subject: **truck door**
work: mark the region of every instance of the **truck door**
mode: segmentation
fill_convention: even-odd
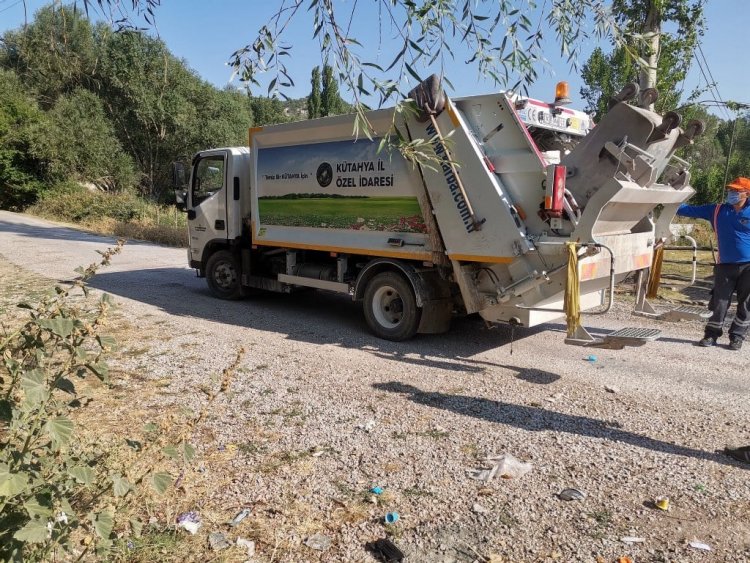
[[[227,151],[207,151],[199,154],[194,160],[189,193],[188,208],[188,222],[190,262],[194,265],[201,262],[206,245],[213,240],[227,238],[227,206],[226,202],[227,194]]]

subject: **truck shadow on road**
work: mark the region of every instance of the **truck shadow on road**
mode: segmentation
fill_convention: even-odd
[[[385,383],[376,383],[371,386],[378,390],[401,394],[414,403],[450,411],[460,415],[478,418],[494,423],[510,425],[528,431],[547,431],[564,432],[592,438],[604,439],[614,442],[619,442],[665,454],[676,455],[716,462],[721,464],[750,469],[750,466],[742,466],[721,453],[704,451],[655,439],[616,428],[604,421],[584,416],[566,414],[535,407],[520,405],[470,396],[449,394],[437,392],[427,392],[409,384],[393,381]]]
[[[289,339],[316,344],[326,344],[364,350],[383,358],[422,366],[455,371],[481,373],[492,367],[506,367],[501,365],[468,358],[477,354],[504,346],[543,331],[545,327],[512,330],[507,325],[488,329],[478,316],[455,318],[449,333],[434,335],[417,335],[414,339],[404,342],[390,342],[373,337],[365,323],[360,305],[346,296],[312,290],[289,294],[263,294],[240,301],[222,301],[212,296],[206,287],[205,280],[196,278],[192,270],[182,268],[157,268],[146,270],[99,273],[91,280],[90,286],[110,294],[154,306],[171,315],[200,318],[230,325],[283,334]],[[530,373],[526,376],[539,382],[544,379]]]

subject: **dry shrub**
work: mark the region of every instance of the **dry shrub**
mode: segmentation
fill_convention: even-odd
[[[187,247],[188,243],[188,236],[186,227],[176,227],[146,224],[140,221],[135,221],[126,223],[118,221],[113,222],[111,234],[118,237],[147,241],[177,247]]]
[[[186,247],[188,242],[186,216],[174,207],[155,204],[129,193],[116,193],[92,192],[73,184],[63,184],[54,188],[39,202],[27,210],[31,213],[50,219],[73,223],[99,234],[153,242],[170,246]]]

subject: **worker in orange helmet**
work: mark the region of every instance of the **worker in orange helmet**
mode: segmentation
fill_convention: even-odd
[[[729,330],[729,349],[737,351],[741,349],[750,324],[750,206],[747,202],[750,198],[750,178],[740,177],[727,185],[726,199],[724,203],[695,206],[684,204],[678,208],[677,214],[681,216],[704,219],[710,221],[717,236],[718,250],[714,274],[714,283],[708,308],[713,312],[705,327],[704,336],[698,344],[705,347],[714,346],[723,333],[724,320],[733,294],[737,295],[737,312]]]

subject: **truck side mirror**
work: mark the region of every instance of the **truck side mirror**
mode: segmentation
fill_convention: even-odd
[[[189,181],[189,172],[184,162],[178,162],[172,162],[172,173],[173,179],[172,186],[175,190],[179,188],[184,190],[187,186]]]
[[[174,189],[176,205],[180,210],[186,210],[187,206],[187,190],[180,188],[176,188]]]

